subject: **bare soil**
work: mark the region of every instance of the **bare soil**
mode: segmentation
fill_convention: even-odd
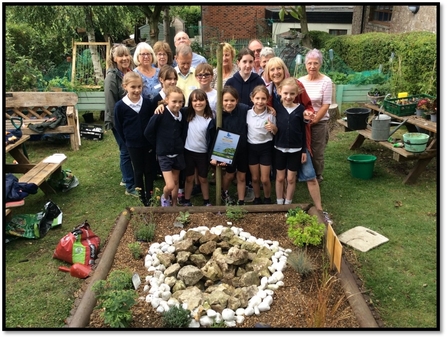
[[[304,328],[315,327],[338,328],[358,328],[359,325],[354,312],[349,303],[335,271],[329,271],[327,267],[328,263],[322,246],[308,246],[307,252],[315,268],[314,273],[304,278],[288,264],[284,272],[284,286],[275,291],[273,303],[270,310],[260,314],[247,317],[242,324],[238,324],[236,328],[253,328],[258,323],[263,323],[275,328]],[[283,248],[298,249],[287,236],[287,229],[285,213],[272,212],[268,213],[249,213],[241,220],[233,221],[233,225],[241,228],[258,238],[274,240],[278,241]],[[111,271],[129,269],[133,272],[138,273],[143,283],[148,273],[144,265],[144,258],[134,259],[128,247],[129,243],[135,242],[135,221],[133,217],[130,222],[124,235],[119,245]],[[132,309],[133,319],[130,328],[158,329],[163,328],[162,319],[162,314],[156,312],[151,305],[140,299]],[[154,214],[154,219],[157,225],[154,242],[163,242],[166,235],[178,234],[183,229],[172,226],[178,213],[170,214]],[[210,228],[219,224],[226,225],[228,220],[225,214],[201,213],[192,213],[190,216],[191,222],[184,230],[204,225]],[[91,316],[89,329],[102,328],[107,328],[100,315],[102,310],[95,309]],[[321,287],[324,274],[329,272],[335,282],[325,290]],[[146,296],[141,285],[138,290],[139,296],[143,298]],[[152,242],[141,244],[145,253]]]

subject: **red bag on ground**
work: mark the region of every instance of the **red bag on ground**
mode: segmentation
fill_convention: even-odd
[[[71,232],[64,236],[59,242],[54,252],[53,257],[72,264],[77,263],[88,265],[93,265],[99,251],[100,239],[91,229],[89,224],[85,221]]]

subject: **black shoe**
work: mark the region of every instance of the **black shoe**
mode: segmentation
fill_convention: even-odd
[[[317,178],[318,183],[320,183],[324,180],[322,175],[317,175],[316,180]]]
[[[253,199],[253,204],[256,205],[262,204],[262,201],[260,197],[258,198],[255,197],[254,201]]]
[[[244,200],[238,200],[237,205],[245,205],[245,204]]]
[[[272,204],[271,198],[270,197],[268,198],[264,198],[264,204]]]

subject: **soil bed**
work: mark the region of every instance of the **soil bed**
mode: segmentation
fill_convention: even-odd
[[[307,253],[315,268],[314,273],[304,278],[288,264],[283,272],[285,285],[274,292],[273,303],[269,311],[263,312],[258,316],[254,315],[246,317],[242,324],[238,324],[236,328],[254,328],[257,323],[263,323],[275,328],[305,328],[314,327],[337,328],[360,328],[355,314],[348,301],[342,286],[335,271],[328,271],[328,257],[321,246],[308,246]],[[258,238],[278,241],[281,247],[298,250],[288,237],[285,212],[271,212],[267,213],[248,213],[242,220],[232,221],[232,225],[240,228]],[[138,273],[143,285],[148,272],[144,265],[144,258],[134,259],[127,244],[135,242],[135,224],[137,217],[133,215],[119,245],[110,271],[128,269],[134,273]],[[130,328],[158,329],[163,328],[162,319],[162,314],[156,312],[144,299],[148,293],[143,292],[143,286],[139,286],[138,291],[140,298],[132,310],[133,319]],[[145,254],[153,242],[163,242],[166,235],[178,234],[182,229],[172,226],[179,213],[158,213],[153,215],[156,226],[154,241],[141,244]],[[186,230],[199,226],[207,226],[211,228],[220,224],[226,226],[228,220],[225,214],[207,212],[203,213],[190,213],[191,223],[182,230]],[[100,316],[101,310],[94,309],[90,317],[90,322],[87,328],[92,329],[108,328]],[[337,280],[326,293],[321,293],[321,283],[323,275],[328,272]],[[317,311],[317,306],[326,303],[324,307],[327,311],[324,320],[324,324],[316,325],[317,318],[322,318],[321,313]],[[149,219],[149,212],[144,216]],[[328,301],[317,300],[320,298]]]

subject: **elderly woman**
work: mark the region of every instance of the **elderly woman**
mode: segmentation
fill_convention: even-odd
[[[316,173],[318,182],[323,181],[324,159],[324,152],[329,139],[329,130],[328,126],[329,114],[328,110],[332,100],[332,80],[327,76],[319,72],[323,62],[323,55],[319,50],[313,49],[308,52],[305,57],[305,65],[308,74],[299,78],[299,80],[304,86],[312,102],[312,105],[316,115],[310,123],[311,129],[312,160]]]
[[[158,79],[159,69],[155,67],[156,58],[154,51],[150,45],[145,42],[140,42],[137,46],[135,50],[133,58],[134,62],[137,67],[133,70],[137,73],[142,77],[143,81],[143,89],[142,96],[149,99],[153,99],[157,95],[161,89],[161,85]]]
[[[235,57],[236,53],[235,49],[228,43],[224,43],[223,48],[223,52],[222,75],[222,89],[225,85],[226,81],[239,71],[238,66],[234,62]],[[211,88],[217,89],[217,68],[213,68],[213,78],[211,84]]]
[[[154,44],[153,49],[154,50],[156,57],[156,67],[160,69],[161,69],[161,67],[167,64],[172,66],[173,62],[173,53],[168,43],[164,41],[158,41]]]
[[[271,58],[276,56],[274,51],[273,48],[269,47],[263,47],[260,53],[260,66],[262,69],[260,73],[260,75],[264,80],[267,85],[267,83],[264,74],[264,70],[267,63]]]
[[[139,198],[139,195],[134,186],[134,177],[132,163],[126,145],[114,127],[114,110],[115,104],[125,96],[126,92],[122,86],[122,82],[124,74],[132,70],[133,64],[129,49],[123,44],[113,45],[111,49],[111,54],[107,65],[108,67],[104,83],[105,104],[104,127],[107,130],[112,130],[114,136],[119,147],[120,153],[120,167],[122,178],[120,185],[126,186],[125,194]]]

